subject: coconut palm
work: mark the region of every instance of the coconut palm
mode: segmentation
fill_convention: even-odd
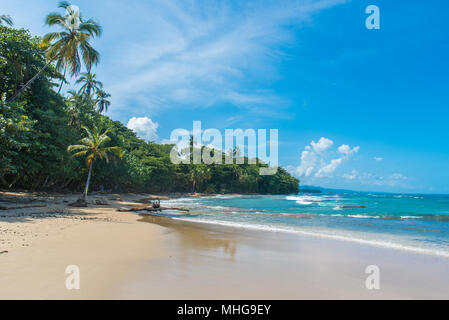
[[[58,13],[52,13],[47,16],[46,23],[49,26],[56,26],[61,27],[64,31],[56,32],[52,32],[44,36],[41,45],[46,51],[47,64],[31,79],[8,101],[12,102],[26,90],[30,85],[51,63],[56,62],[56,66],[59,71],[64,70],[64,78],[65,78],[68,67],[72,76],[79,74],[82,65],[80,53],[87,70],[91,70],[92,66],[99,62],[100,56],[98,52],[91,46],[89,42],[93,37],[101,35],[102,31],[101,26],[91,19],[85,21],[78,11],[74,10],[70,3],[64,1],[59,3],[59,8],[64,8],[68,14],[64,16]],[[62,78],[60,87],[58,92],[60,92],[65,79]]]
[[[111,103],[111,102],[107,99],[111,97],[111,95],[102,90],[97,90],[96,94],[97,96],[97,98],[96,103],[98,112],[102,113],[103,111],[107,111]]]
[[[95,126],[92,130],[84,126],[81,128],[83,128],[87,135],[87,137],[80,140],[81,144],[79,145],[72,145],[68,147],[67,151],[69,152],[78,151],[72,156],[74,157],[85,156],[87,165],[89,171],[85,189],[82,199],[85,202],[88,194],[90,182],[92,174],[93,163],[99,159],[104,159],[109,163],[109,156],[112,155],[122,158],[122,149],[119,147],[106,147],[106,144],[111,140],[108,134],[110,130],[102,132],[97,128]]]
[[[0,25],[4,25],[2,24],[4,23],[10,26],[13,26],[13,22],[12,18],[8,15],[0,15]]]
[[[92,91],[101,91],[99,90],[103,88],[103,83],[97,80],[96,79],[96,75],[91,73],[92,72],[85,72],[87,73],[82,73],[80,77],[76,82],[76,84],[82,84],[82,85],[80,89],[80,93],[86,94],[88,97],[92,97],[91,96]]]
[[[58,13],[52,13],[47,16],[46,23],[49,27],[57,26],[63,29],[63,31],[50,33],[44,36],[42,43],[43,47],[48,47],[47,54],[47,59],[55,61],[57,69],[61,71],[64,70],[64,78],[68,68],[72,76],[79,74],[82,65],[81,61],[81,57],[88,71],[99,62],[100,54],[88,43],[93,37],[101,35],[102,31],[101,26],[91,19],[84,21],[80,13],[72,8],[71,4],[63,0],[58,7],[64,9],[69,13],[64,16]],[[63,83],[62,81],[59,91],[60,91]]]

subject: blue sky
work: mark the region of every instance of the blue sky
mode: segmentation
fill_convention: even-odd
[[[422,1],[385,0],[259,1],[225,1],[73,0],[86,17],[94,17],[103,25],[104,35],[93,43],[102,55],[102,62],[94,71],[114,98],[108,115],[127,124],[134,117],[134,127],[142,136],[161,142],[169,138],[171,131],[177,128],[191,129],[193,120],[202,120],[204,128],[230,128],[279,129],[279,145],[280,163],[307,184],[360,190],[398,192],[449,193],[449,132],[447,125],[449,118],[449,29],[447,25],[448,0]],[[50,31],[43,23],[46,14],[56,10],[58,0],[0,0],[0,12],[10,14],[18,27],[24,27],[39,35]],[[381,30],[368,30],[365,26],[367,5],[376,5],[380,8]]]

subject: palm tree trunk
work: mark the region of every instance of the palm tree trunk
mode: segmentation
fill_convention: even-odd
[[[89,172],[87,181],[85,189],[83,196],[83,200],[86,201],[87,197],[90,184],[91,177],[93,164],[92,162],[89,168]]]
[[[51,64],[53,60],[49,60],[46,65],[32,78],[20,89],[19,90],[8,102],[14,102],[24,91],[26,89],[30,86],[32,82],[34,82],[41,73]]]
[[[66,76],[67,66],[65,66],[64,71],[63,79],[61,80],[61,84],[58,91],[58,93],[59,95],[62,88],[63,84],[63,83],[65,79]]]

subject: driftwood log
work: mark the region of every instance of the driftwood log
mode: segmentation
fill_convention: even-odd
[[[166,208],[154,208],[151,206],[147,207],[135,208],[122,208],[117,211],[122,212],[136,212],[140,211],[157,212],[161,212],[165,210],[172,210],[186,212],[190,212],[190,210],[182,208],[172,208],[174,207]]]

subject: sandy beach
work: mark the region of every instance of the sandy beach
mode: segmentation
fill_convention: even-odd
[[[88,208],[67,208],[67,201],[75,200],[76,196],[55,195],[36,200],[46,206],[32,208],[0,211],[0,299],[445,299],[449,298],[449,261],[444,258],[333,240],[277,233],[255,231],[179,221],[156,217],[142,217],[134,213],[116,212],[119,207],[135,206],[142,195],[121,195],[122,201],[112,200],[106,196],[107,205],[92,205]],[[66,290],[66,267],[74,264],[80,268],[81,290]],[[370,264],[380,268],[380,290],[367,290],[365,284],[368,275],[364,272]],[[3,194],[3,197],[30,197],[25,194]]]

